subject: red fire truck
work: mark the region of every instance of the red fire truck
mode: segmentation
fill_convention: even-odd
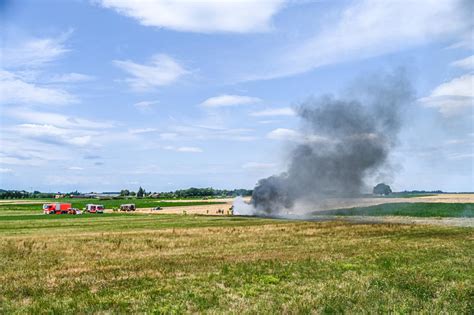
[[[43,208],[44,214],[68,214],[69,209],[72,208],[71,203],[52,203],[48,204],[43,204]]]

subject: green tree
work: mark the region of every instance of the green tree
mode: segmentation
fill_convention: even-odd
[[[130,191],[127,189],[123,189],[125,190],[121,190],[120,193],[121,196],[128,196],[130,195]]]
[[[393,192],[392,191],[389,185],[387,185],[383,183],[378,183],[373,189],[373,193],[377,195],[388,195]]]

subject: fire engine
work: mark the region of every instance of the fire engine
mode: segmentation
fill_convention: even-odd
[[[69,210],[71,207],[71,203],[53,203],[49,204],[43,204],[43,208],[44,214],[67,214]]]
[[[86,207],[86,211],[90,213],[103,213],[104,211],[104,207],[103,205],[91,204],[87,204]]]

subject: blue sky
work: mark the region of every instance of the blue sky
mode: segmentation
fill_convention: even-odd
[[[402,67],[409,75],[417,97],[404,114],[405,120],[399,143],[391,156],[391,168],[371,180],[388,182],[395,190],[414,189],[442,189],[448,191],[474,191],[473,45],[472,6],[470,1],[401,0],[321,1],[270,0],[258,1],[149,1],[101,0],[84,1],[21,0],[1,2],[0,100],[0,188],[51,191],[112,191],[124,188],[163,191],[189,187],[252,188],[258,179],[285,170],[288,152],[298,135],[299,121],[292,108],[309,97],[329,93],[340,94],[351,82],[371,73],[389,72]]]

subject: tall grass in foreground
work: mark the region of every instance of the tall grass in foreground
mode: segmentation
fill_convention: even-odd
[[[370,225],[335,222],[292,222],[266,219],[187,216],[111,216],[92,221],[81,219],[0,222],[9,226],[0,231],[0,313],[25,313],[163,312],[302,313],[379,312],[469,313],[473,311],[474,277],[473,266],[474,230],[467,228],[380,224]]]

